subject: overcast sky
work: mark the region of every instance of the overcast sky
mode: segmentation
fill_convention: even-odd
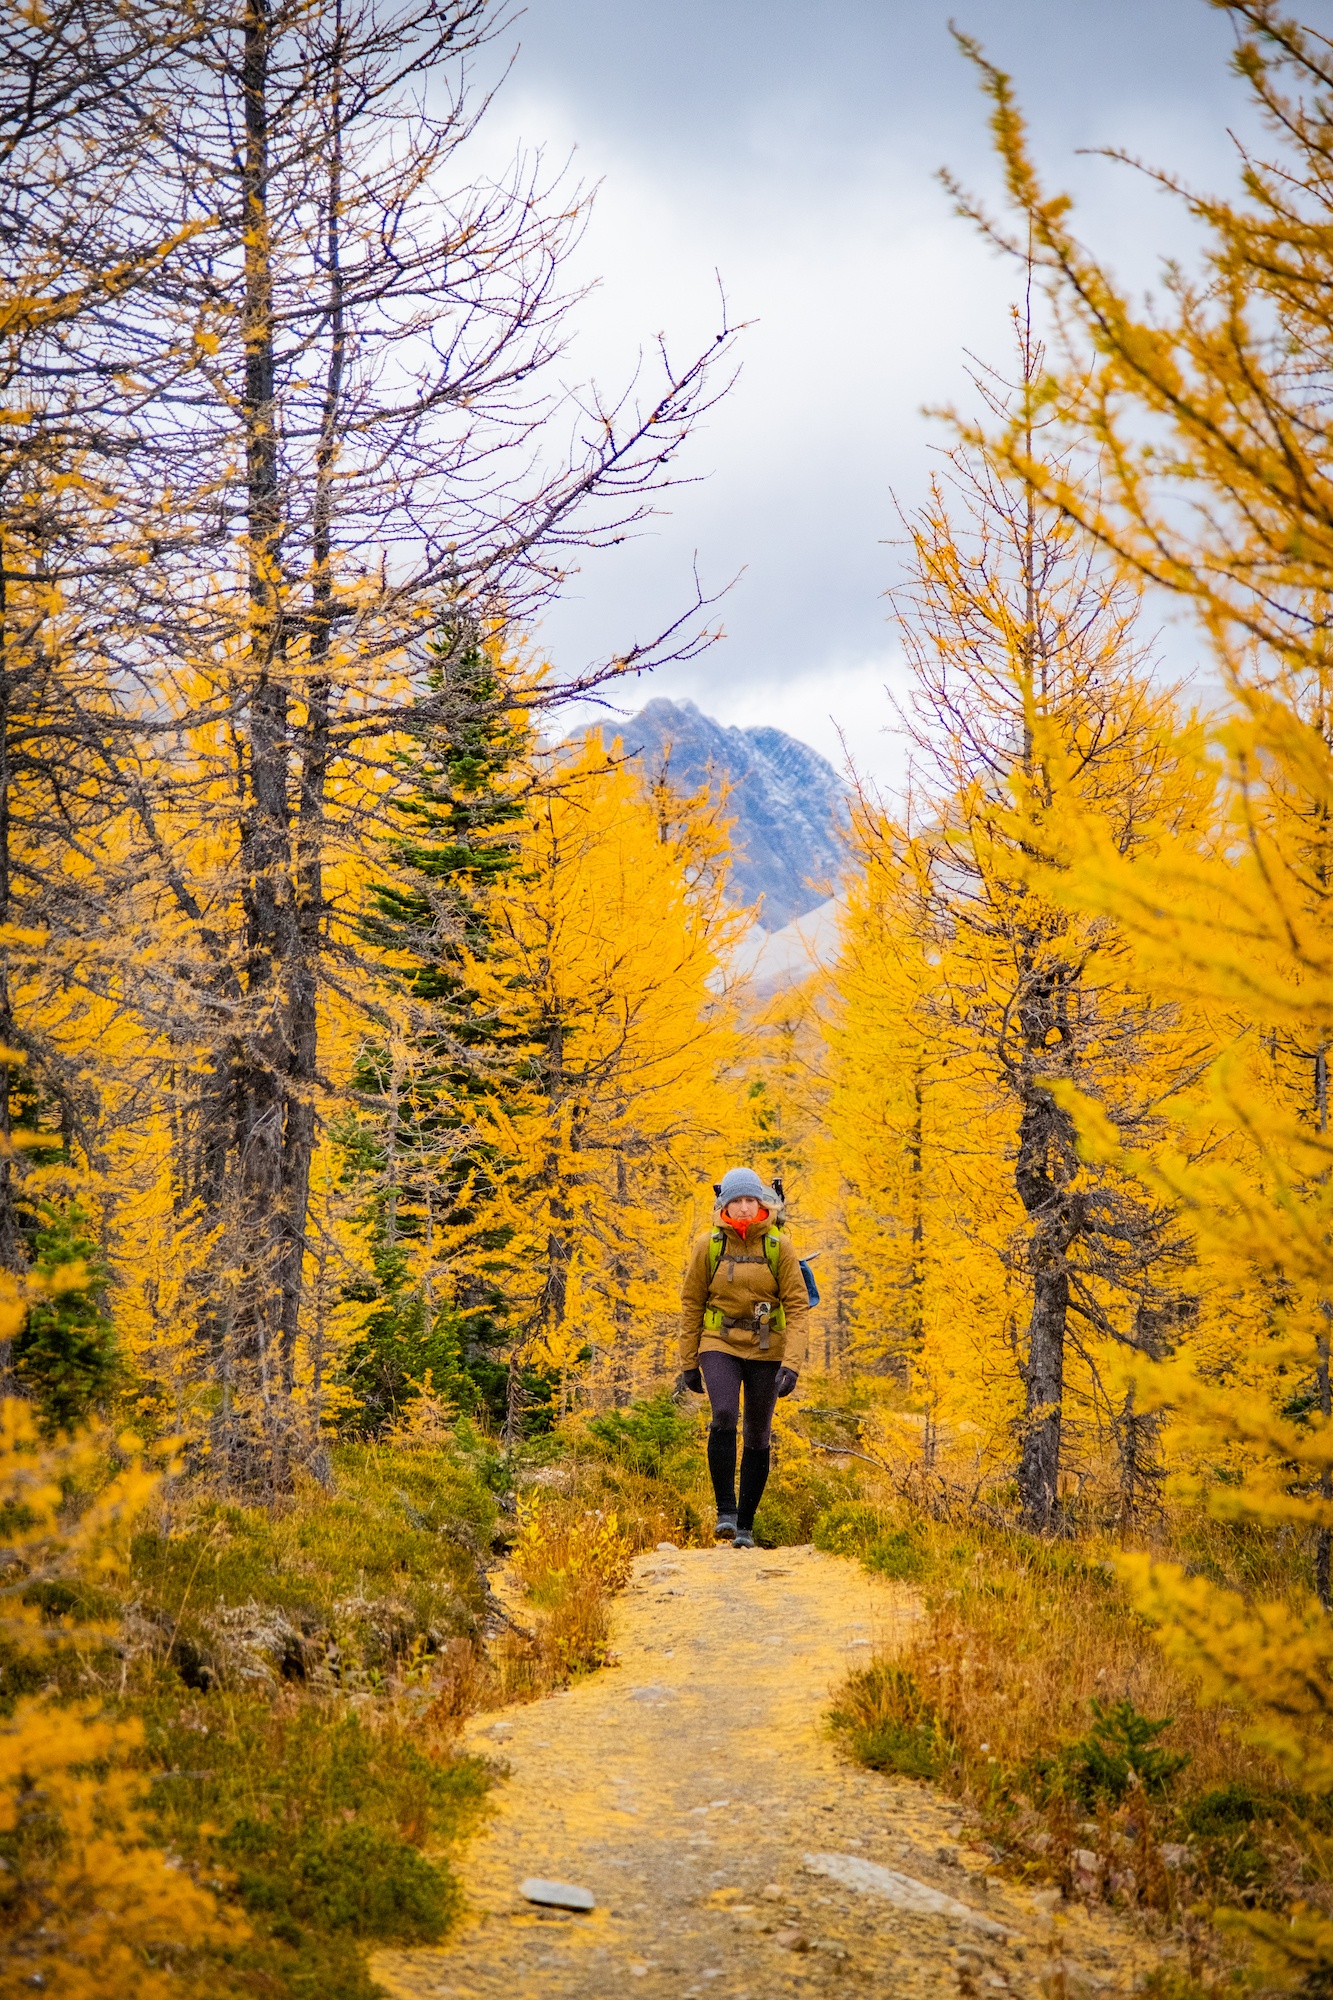
[[[693,443],[687,469],[697,477],[635,544],[589,560],[537,637],[562,672],[578,668],[655,629],[687,600],[695,552],[706,588],[744,572],[720,611],[726,635],[702,661],[624,685],[615,697],[630,713],[655,693],[692,700],[725,722],[774,722],[837,760],[840,724],[862,767],[891,780],[898,764],[883,687],[895,679],[897,651],[882,595],[897,573],[893,495],[908,509],[920,500],[941,431],[922,406],[967,399],[966,349],[1003,363],[1016,273],[955,216],[935,174],[946,163],[983,194],[996,188],[983,101],[947,30],[950,14],[1015,78],[1047,179],[1075,190],[1085,234],[1122,275],[1151,284],[1162,253],[1189,251],[1187,227],[1172,204],[1126,168],[1080,155],[1080,149],[1116,144],[1211,187],[1235,185],[1235,159],[1227,129],[1247,125],[1245,94],[1228,72],[1230,26],[1201,0],[562,0],[532,0],[507,41],[519,55],[490,119],[488,147],[541,146],[601,186],[577,272],[600,283],[582,311],[570,367],[616,385],[660,330],[681,353],[713,330],[720,273],[736,320],[746,320],[740,382]],[[1187,662],[1194,642],[1183,633],[1166,639],[1173,661]]]

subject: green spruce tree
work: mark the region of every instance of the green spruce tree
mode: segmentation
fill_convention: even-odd
[[[43,1429],[50,1433],[77,1428],[115,1393],[121,1374],[114,1324],[105,1309],[106,1267],[86,1213],[76,1205],[40,1200],[31,1232],[32,1268],[36,1276],[64,1278],[64,1287],[30,1309],[26,1324],[13,1341],[12,1366],[18,1389],[35,1403]],[[86,1283],[71,1286],[66,1282],[71,1268],[79,1265],[86,1274]]]
[[[506,1088],[522,1060],[522,1036],[512,1025],[481,1008],[466,975],[467,960],[488,951],[490,902],[516,863],[518,831],[526,810],[526,763],[530,729],[499,647],[466,618],[450,619],[432,646],[436,663],[429,676],[431,721],[404,762],[408,784],[394,808],[401,829],[388,844],[397,879],[374,886],[364,927],[365,940],[412,1002],[413,1027],[405,1043],[375,1043],[363,1050],[352,1078],[359,1106],[337,1132],[347,1186],[364,1194],[356,1215],[368,1247],[370,1270],[350,1294],[372,1308],[345,1368],[366,1428],[390,1418],[425,1380],[464,1409],[503,1412],[508,1368],[498,1355],[509,1337],[504,1282],[509,1231],[489,1225],[490,1197],[506,1163],[475,1134],[479,1101]],[[420,1281],[421,1252],[447,1241],[451,1271],[439,1284]]]

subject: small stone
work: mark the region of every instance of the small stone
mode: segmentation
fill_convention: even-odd
[[[526,1878],[519,1884],[519,1893],[528,1901],[543,1906],[587,1912],[596,1908],[595,1899],[590,1891],[580,1886],[542,1878]]]
[[[669,1541],[663,1541],[656,1544],[656,1551],[660,1553],[670,1552],[672,1553],[679,1552],[677,1545]]]
[[[1071,1859],[1076,1871],[1096,1877],[1100,1870],[1100,1859],[1096,1852],[1085,1848],[1080,1848],[1072,1851]]]
[[[788,1928],[774,1933],[773,1942],[783,1949],[795,1952],[807,1952],[810,1947],[808,1941],[798,1928]]]
[[[1040,1914],[1051,1915],[1063,1901],[1063,1891],[1056,1887],[1034,1893],[1031,1899],[1034,1909]]]
[[[1171,1869],[1180,1869],[1190,1866],[1194,1858],[1188,1846],[1178,1843],[1164,1843],[1159,1846],[1159,1853],[1165,1866]]]
[[[763,1886],[761,1893],[767,1900],[782,1900],[785,1895],[785,1890],[779,1885],[774,1882]]]
[[[953,1868],[961,1868],[962,1864],[955,1850],[941,1845],[936,1851],[936,1860],[938,1864]]]

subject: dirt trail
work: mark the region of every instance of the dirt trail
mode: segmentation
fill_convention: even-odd
[[[507,1761],[511,1775],[496,1788],[496,1812],[462,1864],[470,1916],[448,1948],[380,1953],[372,1969],[396,2000],[517,2000],[640,1995],[742,2000],[860,1992],[875,1996],[1127,1994],[1155,1955],[1128,1927],[1078,1909],[1048,1915],[1025,1890],[986,1878],[984,1856],[959,1844],[956,1808],[919,1785],[878,1777],[842,1760],[824,1729],[829,1695],[849,1666],[904,1630],[918,1611],[909,1591],[870,1580],[853,1564],[806,1549],[746,1553],[724,1548],[644,1556],[617,1610],[616,1665],[567,1692],[476,1722],[466,1744]],[[598,1907],[582,1917],[538,1910],[519,1897],[521,1879],[549,1876],[590,1889]]]

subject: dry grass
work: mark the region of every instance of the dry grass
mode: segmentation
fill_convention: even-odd
[[[584,1455],[543,1469],[519,1496],[507,1568],[524,1593],[513,1627],[498,1636],[488,1648],[492,1677],[479,1702],[484,1707],[531,1699],[600,1668],[609,1659],[612,1600],[628,1579],[633,1555],[668,1539],[683,1547],[699,1525],[669,1487],[649,1473]]]
[[[906,1649],[853,1675],[839,1692],[833,1719],[854,1755],[874,1768],[935,1783],[962,1801],[975,1835],[1013,1872],[1077,1896],[1143,1911],[1184,1938],[1199,1991],[1226,1972],[1230,1954],[1202,1913],[1219,1906],[1286,1911],[1296,1903],[1333,1908],[1333,1817],[1324,1803],[1292,1793],[1270,1762],[1241,1741],[1239,1718],[1200,1703],[1196,1688],[1169,1665],[1116,1579],[1109,1542],[1042,1541],[1015,1530],[926,1520],[888,1497],[861,1507],[862,1559],[918,1578],[929,1613]],[[1189,1521],[1183,1532],[1209,1541],[1218,1571],[1231,1577],[1253,1557]]]

